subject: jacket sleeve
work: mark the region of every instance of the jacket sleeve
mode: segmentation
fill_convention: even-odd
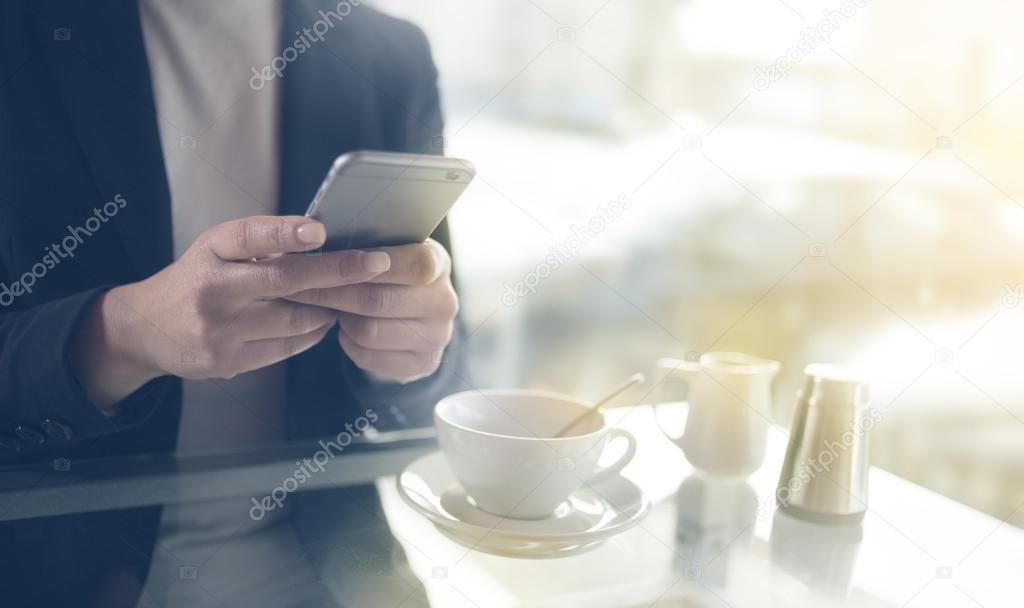
[[[19,435],[35,432],[40,434],[47,440],[81,440],[115,432],[134,426],[145,419],[154,403],[159,402],[159,394],[168,388],[168,378],[161,378],[148,383],[123,401],[116,417],[108,417],[89,399],[73,370],[70,357],[75,328],[97,297],[110,287],[103,286],[20,310],[0,311],[0,435],[11,441],[26,443]]]

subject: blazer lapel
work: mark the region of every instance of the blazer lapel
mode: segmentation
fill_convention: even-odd
[[[281,193],[279,209],[281,214],[303,214],[335,158],[340,154],[357,149],[380,149],[384,147],[378,128],[379,101],[372,86],[373,72],[371,59],[378,50],[372,46],[373,36],[365,31],[373,25],[367,18],[370,7],[359,6],[325,35],[323,41],[314,41],[311,48],[290,65],[281,81],[280,114]],[[330,10],[337,4],[320,0],[295,0],[283,4],[281,30],[281,47],[288,46],[302,28],[308,28],[320,18],[319,10]]]
[[[70,40],[47,45],[58,89],[77,139],[104,202],[121,193],[127,203],[113,223],[137,273],[142,277],[152,274],[170,262],[173,256],[169,190],[160,143],[155,104],[143,39],[137,0],[100,1],[70,27]]]

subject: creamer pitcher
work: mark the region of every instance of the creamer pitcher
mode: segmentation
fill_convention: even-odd
[[[780,362],[741,353],[725,352],[710,352],[701,356],[698,362],[664,358],[657,361],[656,378],[668,374],[683,381],[687,387],[686,400],[689,406],[683,435],[676,437],[662,430],[680,448],[694,467],[711,474],[728,477],[746,476],[758,469],[764,460],[767,430],[771,420],[771,383],[781,367]]]

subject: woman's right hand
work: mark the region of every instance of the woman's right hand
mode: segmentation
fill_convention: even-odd
[[[169,374],[191,379],[226,378],[273,364],[315,346],[331,328],[338,316],[332,310],[280,299],[301,291],[364,282],[388,270],[391,261],[386,253],[351,250],[303,255],[282,255],[317,250],[323,243],[326,235],[320,222],[299,216],[256,216],[219,224],[203,233],[177,261],[145,280],[114,288],[99,297],[79,328],[73,360],[80,379],[91,399],[108,414],[113,414],[117,403],[153,378]]]

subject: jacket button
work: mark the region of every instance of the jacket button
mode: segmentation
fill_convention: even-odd
[[[20,425],[14,428],[15,435],[26,444],[35,445],[42,445],[46,439],[42,433],[34,428],[24,425]]]
[[[19,452],[22,446],[20,441],[16,438],[8,435],[0,435],[0,450],[15,452]]]
[[[73,436],[73,432],[69,426],[57,420],[48,418],[43,421],[42,426],[43,430],[47,436],[53,439],[61,441],[70,441]]]

